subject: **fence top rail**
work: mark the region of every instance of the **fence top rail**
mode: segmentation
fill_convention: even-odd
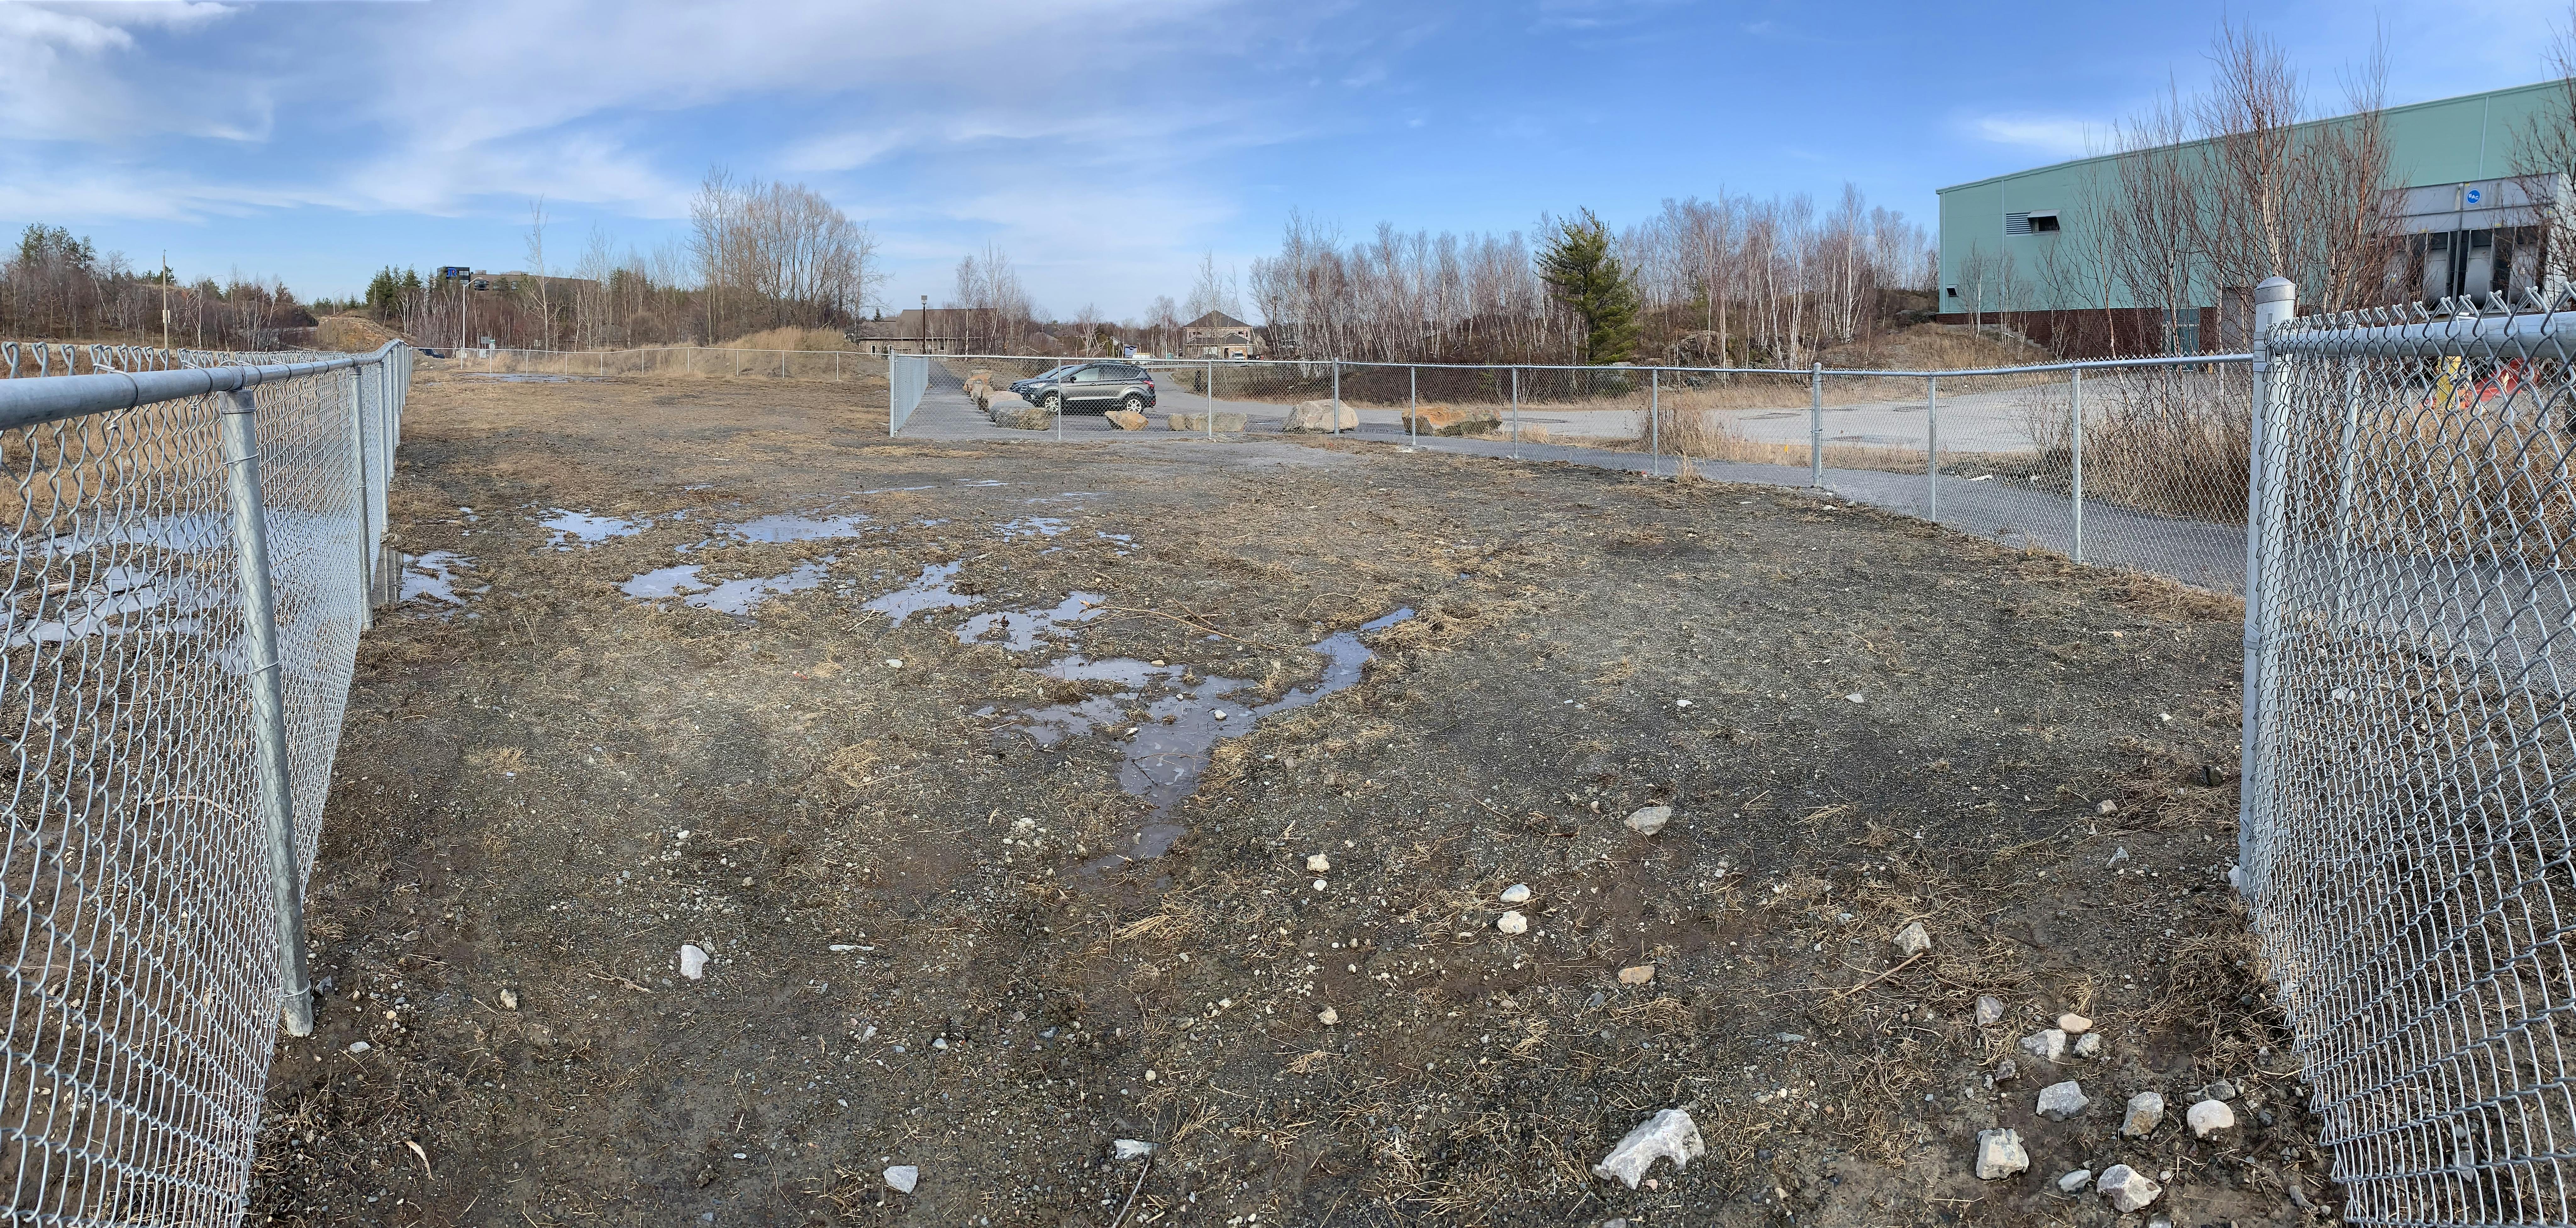
[[[385,362],[402,343],[390,341],[372,353],[343,355],[312,362],[265,365],[216,366],[157,371],[112,372],[33,379],[0,380],[0,430],[28,427],[76,417],[221,392],[236,391],[266,383]]]
[[[1745,368],[1656,365],[1611,366],[1522,363],[1480,364],[1333,359],[1115,358],[1100,356],[1086,359],[1044,355],[934,354],[925,357],[956,361],[1054,362],[1059,365],[1074,365],[1088,361],[1128,362],[1138,366],[1196,370],[1212,365],[1231,367],[1274,366],[1306,367],[1338,363],[1342,367],[1441,370],[1496,370],[1756,375],[1843,378],[1891,378],[1914,379],[2027,374],[2080,370],[2193,366],[2252,363],[2251,352],[2232,353],[2070,361],[2032,365],[1942,370],[1903,370],[1818,367],[1785,368]]]
[[[2288,323],[2269,334],[2268,343],[2272,353],[2324,355],[2368,354],[2381,356],[2446,357],[2474,354],[2524,358],[2576,358],[2576,312],[2560,311],[2535,313],[2471,315],[2385,325],[2367,325],[2352,317],[2309,317]]]

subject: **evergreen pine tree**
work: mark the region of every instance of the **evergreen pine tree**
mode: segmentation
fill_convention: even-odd
[[[1585,332],[1584,361],[1594,364],[1610,364],[1631,358],[1639,337],[1637,292],[1621,263],[1612,252],[1607,228],[1587,207],[1578,216],[1561,220],[1538,257],[1538,271],[1559,301],[1582,321]]]

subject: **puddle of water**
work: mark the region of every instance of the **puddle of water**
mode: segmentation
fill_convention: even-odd
[[[94,636],[125,634],[146,629],[195,630],[198,624],[193,617],[147,622],[126,617],[159,610],[188,616],[224,604],[219,594],[185,576],[164,576],[140,567],[112,564],[95,570],[87,582],[59,594],[48,592],[39,599],[39,611],[53,616],[28,623],[13,610],[8,612],[5,635],[0,640],[7,648],[21,648],[42,643],[65,643]]]
[[[1086,621],[1100,613],[1108,598],[1102,594],[1076,591],[1051,610],[997,611],[974,615],[966,619],[956,633],[960,642],[971,645],[984,641],[985,637],[998,629],[1001,634],[1000,645],[1014,652],[1027,651],[1037,646],[1038,639],[1059,626]]]
[[[837,556],[828,556],[799,565],[780,576],[736,579],[709,584],[698,579],[699,565],[682,565],[658,569],[637,575],[621,584],[621,591],[631,598],[649,600],[677,597],[687,606],[747,617],[760,605],[773,598],[818,587],[826,581],[828,569]]]
[[[720,531],[756,543],[781,543],[820,540],[855,536],[870,517],[863,513],[821,516],[809,516],[790,513],[776,513],[740,523],[720,526]]]
[[[577,544],[588,545],[640,532],[651,525],[651,520],[641,517],[631,518],[595,515],[587,511],[548,509],[548,514],[537,522],[540,527],[551,531],[550,545],[556,550],[570,550]]]
[[[913,615],[937,609],[967,608],[981,603],[981,598],[957,593],[951,586],[964,560],[925,566],[920,576],[909,585],[863,603],[862,609],[889,615],[892,625],[899,627]]]
[[[1067,532],[1070,526],[1063,520],[1052,517],[1024,517],[999,525],[997,531],[1006,542],[1044,537],[1051,538]]]
[[[1093,659],[1076,654],[1042,666],[1041,673],[1066,681],[1104,681],[1121,688],[1113,693],[1022,712],[1023,728],[1042,746],[1056,746],[1073,737],[1109,729],[1136,729],[1125,745],[1119,781],[1123,790],[1153,804],[1157,816],[1136,830],[1126,849],[1086,862],[1080,869],[1095,874],[1166,853],[1187,830],[1168,818],[1173,807],[1196,790],[1217,740],[1250,733],[1264,717],[1308,706],[1355,685],[1374,654],[1360,639],[1361,634],[1383,630],[1415,616],[1408,606],[1349,631],[1328,636],[1310,649],[1325,659],[1321,677],[1268,703],[1246,706],[1228,698],[1251,685],[1247,680],[1208,675],[1190,683],[1185,665],[1158,665],[1131,658]],[[1128,715],[1139,708],[1146,714],[1141,721]]]
[[[459,573],[472,567],[474,559],[449,551],[437,550],[408,558],[402,577],[400,600],[407,601],[423,598],[451,606],[462,606],[464,597],[486,592],[489,587],[464,589],[458,587]]]

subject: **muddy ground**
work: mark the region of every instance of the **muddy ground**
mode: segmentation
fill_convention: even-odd
[[[309,903],[324,993],[316,1036],[280,1043],[250,1221],[283,1224],[1813,1224],[2293,1224],[2335,1205],[2224,871],[2232,856],[2238,640],[2234,605],[1804,495],[1318,440],[921,447],[884,438],[882,394],[823,384],[502,383],[426,371],[413,395],[393,498],[398,543],[445,573],[366,635]],[[1633,1191],[1587,1171],[1631,1127],[1674,1106],[1695,1118],[1708,1154]],[[2060,1175],[2122,1163],[2165,1177],[2162,1201],[2125,1220]],[[2015,1042],[2068,1010],[2096,1020],[2101,1056],[2041,1063]],[[2032,1167],[1997,1182],[1970,1173],[1979,1129],[2019,1129]],[[2237,1084],[2236,1130],[2193,1142],[2182,1113],[2214,1079]],[[2124,1101],[2149,1089],[2170,1105],[2154,1135],[2117,1137]],[[2091,1107],[2063,1123],[2033,1113],[2042,1086],[2078,1079]],[[1513,885],[1529,887],[1526,934],[1497,929]],[[1919,920],[1933,945],[1909,959],[1891,941]],[[1649,837],[1622,819],[1655,804],[1673,816]],[[1174,748],[1223,728],[1203,768]],[[1159,1144],[1148,1160],[1115,1159],[1116,1139]],[[684,943],[710,953],[700,979],[681,974]],[[1972,1018],[1980,994],[2008,1005],[1991,1027]]]

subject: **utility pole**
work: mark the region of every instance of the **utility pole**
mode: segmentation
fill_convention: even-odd
[[[929,352],[927,346],[928,308],[928,296],[925,294],[920,296],[921,309],[920,340],[920,352],[926,356]]]

